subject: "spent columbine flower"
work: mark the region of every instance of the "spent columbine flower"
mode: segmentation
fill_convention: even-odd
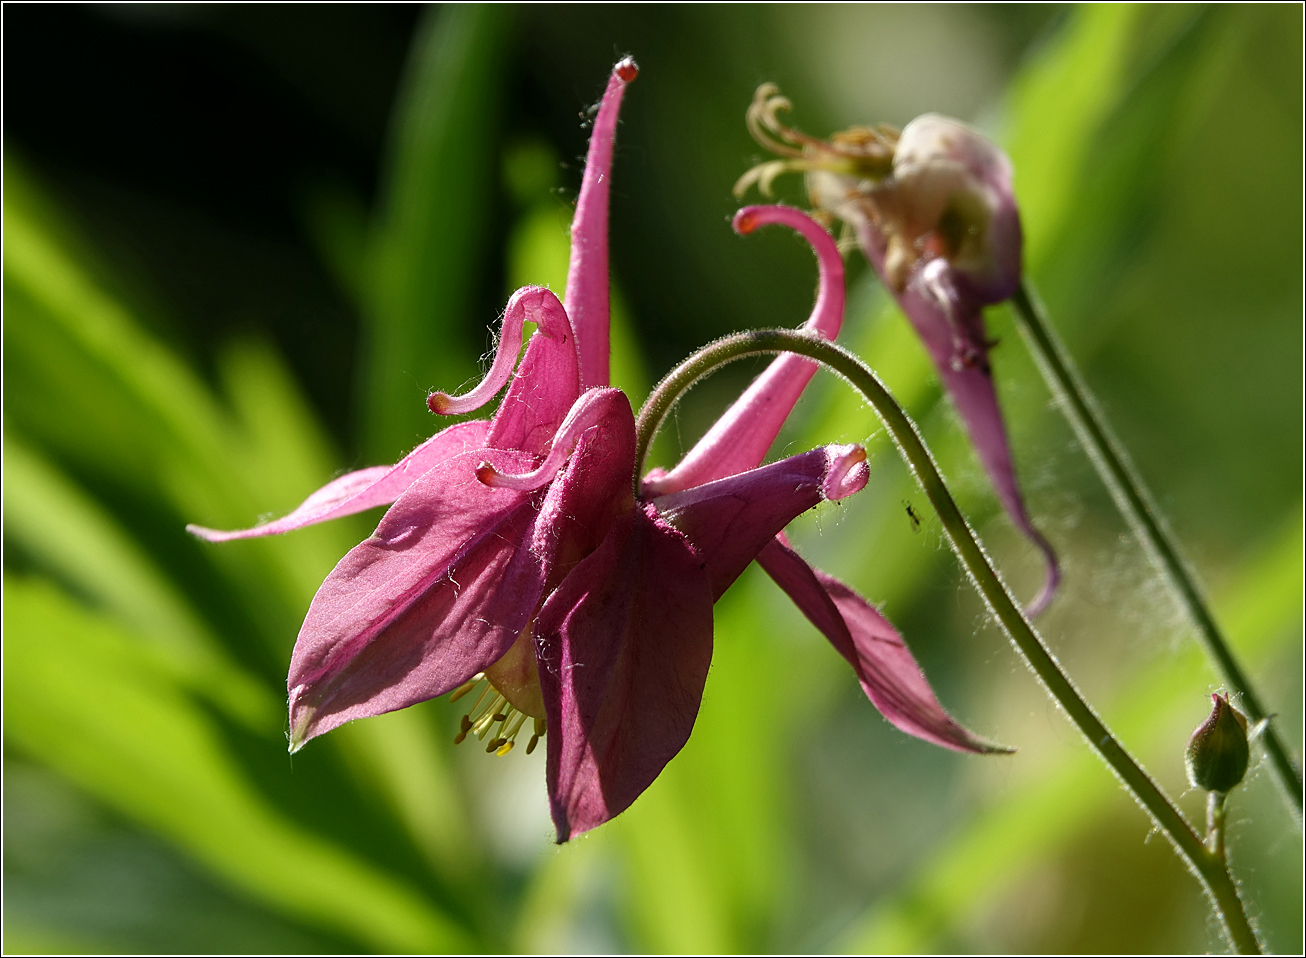
[[[760,87],[748,112],[748,126],[759,143],[783,158],[755,166],[735,186],[740,195],[754,183],[767,193],[776,176],[788,171],[804,172],[811,203],[825,218],[839,218],[852,229],[860,247],[924,342],[1008,516],[1045,556],[1045,585],[1028,609],[1032,615],[1047,607],[1061,575],[1054,550],[1030,520],[1021,494],[993,381],[982,307],[1009,298],[1020,284],[1022,239],[1019,215],[1011,185],[1011,163],[1001,150],[981,134],[960,121],[931,113],[915,118],[900,132],[888,126],[851,128],[823,141],[785,125],[778,116],[791,107],[772,83]]]
[[[194,532],[215,541],[284,531],[395,500],[372,536],[345,556],[318,590],[297,640],[288,677],[292,750],[346,721],[387,712],[453,691],[456,697],[481,691],[462,721],[457,740],[474,735],[499,755],[509,752],[528,720],[533,725],[528,753],[547,730],[547,787],[559,841],[595,827],[628,807],[686,742],[695,720],[712,654],[712,604],[757,556],[855,667],[870,695],[895,724],[932,741],[972,752],[989,748],[947,718],[897,634],[866,601],[808,566],[776,538],[791,518],[825,500],[839,500],[866,483],[865,451],[859,446],[830,446],[759,467],[772,438],[740,440],[752,419],[728,414],[717,445],[636,492],[635,422],[627,396],[608,386],[607,204],[613,141],[623,88],[636,75],[633,61],[615,67],[596,118],[573,230],[565,309],[547,290],[530,286],[511,297],[491,371],[463,397],[432,393],[428,406],[441,415],[467,412],[489,401],[511,379],[507,394],[494,418],[447,428],[395,466],[361,471],[331,482],[283,520],[238,533]],[[825,335],[836,335],[843,311],[842,268],[828,235],[803,214],[777,207],[736,223],[789,222],[818,244],[823,281],[812,323]],[[782,422],[815,368],[807,360],[782,358],[740,400],[748,410],[770,408],[753,439]],[[513,375],[523,322],[529,319],[539,325]]]

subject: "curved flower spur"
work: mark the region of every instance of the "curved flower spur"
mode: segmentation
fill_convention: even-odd
[[[775,178],[786,171],[804,172],[811,203],[825,218],[836,217],[851,227],[862,250],[922,339],[963,421],[978,456],[1008,516],[1042,553],[1047,567],[1044,585],[1026,611],[1033,616],[1045,609],[1060,582],[1056,552],[1030,520],[1022,498],[993,381],[982,307],[1012,297],[1020,284],[1022,237],[1019,215],[1011,187],[1011,164],[1003,152],[978,132],[956,120],[932,113],[915,118],[900,132],[888,126],[851,128],[823,141],[789,127],[778,116],[792,107],[772,83],[759,87],[747,115],[749,129],[760,144],[782,158],[754,166],[735,186],[738,196],[755,184],[767,195]]]
[[[635,422],[626,395],[608,386],[607,204],[613,141],[620,101],[636,67],[626,59],[615,67],[597,115],[573,228],[565,309],[548,290],[528,286],[510,299],[495,359],[484,381],[462,397],[433,393],[428,404],[437,414],[463,413],[481,406],[513,379],[495,417],[444,429],[395,466],[356,472],[333,481],[282,520],[237,533],[191,530],[213,541],[280,532],[394,501],[373,535],[343,558],[315,596],[297,640],[289,674],[291,749],[349,720],[387,712],[450,692],[481,694],[460,725],[458,741],[473,733],[501,755],[511,750],[527,719],[534,721],[529,752],[547,729],[547,785],[559,842],[601,824],[628,807],[686,742],[697,714],[712,650],[712,604],[757,556],[854,666],[873,701],[901,728],[932,741],[969,752],[989,749],[947,717],[897,635],[863,599],[804,564],[775,537],[800,512],[860,490],[868,477],[860,446],[829,446],[755,469],[813,370],[811,362],[779,358],[683,465],[636,491]],[[836,335],[843,310],[842,269],[827,233],[797,211],[769,207],[737,223],[787,222],[815,243],[822,262],[822,290],[812,320],[824,335]],[[513,376],[522,323],[538,325]]]

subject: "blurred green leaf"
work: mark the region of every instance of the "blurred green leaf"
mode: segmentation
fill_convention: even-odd
[[[347,725],[338,732],[338,743],[360,779],[378,790],[436,872],[450,882],[473,885],[484,878],[485,864],[483,851],[476,841],[465,800],[450,763],[447,744],[453,736],[440,736],[437,731],[444,716],[420,705]]]
[[[237,886],[313,923],[337,930],[382,951],[464,951],[469,945],[465,933],[416,890],[290,822],[263,802],[230,758],[214,725],[177,687],[144,642],[114,624],[95,618],[47,583],[6,579],[4,590],[4,667],[6,736],[128,816],[160,831]]]
[[[7,415],[32,443],[49,449],[55,456],[136,499],[171,525],[176,548],[203,549],[243,592],[267,641],[283,649],[322,577],[363,532],[356,519],[302,531],[299,535],[214,549],[188,543],[182,528],[187,521],[223,528],[242,528],[273,511],[287,511],[330,477],[336,462],[322,431],[283,364],[264,346],[251,341],[235,344],[220,356],[220,371],[235,411],[226,414],[207,387],[166,348],[140,328],[126,308],[99,288],[41,221],[28,218],[37,186],[16,176],[8,177],[5,199],[5,356]]]
[[[428,9],[418,29],[393,122],[384,206],[371,245],[365,330],[367,339],[362,398],[362,446],[372,461],[391,462],[435,430],[424,400],[430,388],[454,389],[475,374],[481,343],[470,341],[467,333],[482,324],[473,314],[497,185],[495,147],[504,74],[503,60],[511,12],[507,6],[472,4]]]
[[[6,916],[3,927],[3,942],[0,946],[6,953],[17,955],[100,954],[107,952],[101,943],[84,940],[76,936],[59,931],[33,926],[21,921],[12,921]]]
[[[5,859],[5,934],[17,928],[37,941],[67,939],[81,943],[58,949],[49,944],[42,947],[51,953],[272,954],[335,953],[355,946],[352,939],[311,927],[291,916],[274,911],[210,872],[186,853],[120,815],[50,769],[23,760],[10,744],[4,762]],[[34,949],[13,945],[9,950],[26,953]]]
[[[275,737],[284,718],[275,694],[251,683],[212,646],[212,636],[253,629],[261,636],[262,663],[279,672],[284,666],[304,611],[322,579],[345,551],[366,535],[367,517],[352,517],[277,538],[212,546],[184,534],[185,520],[238,528],[291,508],[330,477],[337,458],[297,386],[273,350],[257,339],[233,342],[218,356],[218,373],[231,406],[227,412],[196,377],[83,272],[59,239],[42,229],[48,218],[28,219],[31,209],[46,209],[35,186],[14,176],[6,193],[6,362],[8,407],[30,437],[91,479],[91,488],[134,500],[131,528],[120,528],[110,513],[28,446],[14,446],[6,490],[7,536],[43,566],[156,643],[170,655],[159,662]],[[376,794],[404,825],[439,873],[448,877],[474,872],[479,858],[467,847],[465,820],[442,749],[418,715],[406,715],[346,733],[304,762],[317,765],[338,749],[351,759],[365,791]],[[220,608],[223,621],[211,624],[188,599],[199,600],[210,617]],[[315,804],[345,804],[319,793],[300,797]],[[391,840],[379,829],[369,844],[380,850]],[[206,562],[220,574],[194,581]],[[196,809],[196,828],[204,828],[204,809]],[[15,435],[6,423],[6,454]]]
[[[262,686],[229,661],[214,636],[135,541],[91,500],[41,457],[20,443],[9,430],[4,437],[4,509],[6,538],[21,545],[32,558],[111,611],[123,622],[158,648],[174,668],[174,675],[194,692],[205,694],[258,732],[276,732],[282,721],[280,703]]]
[[[533,870],[530,881],[524,892],[518,912],[512,945],[515,952],[524,954],[577,953],[584,950],[603,951],[617,950],[605,941],[578,940],[577,929],[586,907],[586,897],[593,897],[596,886],[611,888],[616,865],[613,846],[605,841],[573,841],[541,857]]]
[[[178,469],[185,459],[218,466],[223,435],[221,416],[194,377],[163,347],[140,330],[119,304],[106,297],[60,246],[56,238],[32,212],[35,185],[15,174],[6,177],[4,225],[7,238],[4,262],[7,321],[5,325],[8,414],[20,422],[27,433],[96,468],[153,486],[166,483],[168,471]]]
[[[1110,111],[1116,107],[1125,80],[1139,6],[1123,4],[1075,6],[1064,29],[1026,65],[1008,91],[1007,110],[1015,122],[1005,145],[1015,165],[1015,182],[1027,244],[1026,259],[1035,271],[1053,241],[1065,228],[1092,138]]]

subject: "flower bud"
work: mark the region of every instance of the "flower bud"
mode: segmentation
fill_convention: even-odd
[[[1214,693],[1212,713],[1197,729],[1191,738],[1186,751],[1186,766],[1189,780],[1195,786],[1213,792],[1227,792],[1241,782],[1247,770],[1249,758],[1246,718],[1230,705],[1227,697]]]

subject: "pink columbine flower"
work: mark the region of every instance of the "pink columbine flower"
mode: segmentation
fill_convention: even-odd
[[[573,224],[572,261],[563,306],[547,288],[525,287],[510,297],[491,369],[480,384],[460,397],[434,392],[427,403],[437,415],[463,414],[481,407],[512,381],[493,418],[459,423],[436,434],[395,465],[359,470],[332,481],[283,518],[252,529],[226,533],[191,525],[192,533],[214,542],[275,534],[393,503],[373,535],[344,557],[318,590],[297,640],[288,677],[292,752],[312,738],[353,719],[384,713],[444,694],[482,672],[493,684],[492,715],[503,709],[536,718],[536,737],[545,729],[528,629],[548,583],[595,547],[616,506],[606,489],[613,484],[592,467],[572,481],[528,492],[484,485],[476,474],[491,449],[499,466],[529,472],[546,452],[585,387],[606,385],[608,320],[607,220],[610,168],[620,102],[637,69],[628,58],[614,66],[595,121],[584,180]],[[518,348],[526,321],[537,325],[518,366]],[[544,542],[534,543],[537,526],[549,530]],[[517,723],[504,743],[511,744],[522,725]],[[582,351],[580,341],[602,344]]]
[[[528,753],[547,729],[547,787],[559,841],[593,828],[627,808],[689,739],[712,655],[712,604],[756,557],[852,664],[872,699],[899,728],[966,752],[990,749],[949,719],[892,627],[863,598],[805,564],[778,536],[790,519],[824,500],[838,500],[862,489],[867,479],[865,452],[860,446],[829,446],[760,467],[767,449],[815,367],[806,359],[778,358],[680,466],[635,488],[635,423],[627,396],[608,385],[607,203],[612,147],[620,101],[636,67],[625,59],[614,68],[596,120],[576,215],[565,308],[546,290],[528,286],[510,300],[495,360],[483,382],[462,397],[433,393],[428,405],[440,414],[465,413],[487,402],[512,378],[507,394],[493,420],[461,423],[438,434],[395,466],[352,473],[326,486],[283,520],[239,533],[191,529],[212,541],[284,531],[393,501],[374,534],[343,558],[315,596],[296,643],[288,678],[292,750],[346,721],[387,712],[444,694],[480,691],[457,736],[488,738],[488,750],[506,754],[529,719],[534,724]],[[735,224],[743,232],[768,222],[787,223],[811,239],[821,260],[822,285],[810,324],[828,337],[837,334],[843,311],[843,270],[828,234],[798,211],[774,207],[742,211]],[[526,319],[539,324],[514,375],[517,342]]]
[[[993,381],[982,307],[1009,298],[1018,288],[1021,276],[1022,232],[1011,183],[1012,169],[1008,157],[981,133],[954,119],[930,113],[916,118],[899,133],[891,127],[854,128],[821,141],[785,125],[777,115],[791,106],[772,84],[761,86],[747,115],[750,129],[761,144],[785,158],[756,166],[738,182],[737,192],[755,183],[767,192],[774,177],[790,169],[805,172],[812,204],[826,216],[838,217],[853,229],[859,246],[892,293],[926,346],[1002,504],[1012,521],[1042,552],[1047,567],[1044,586],[1027,610],[1034,615],[1046,607],[1060,581],[1059,565],[1053,548],[1030,520],[1019,487]]]
[[[866,455],[860,446],[829,446],[662,496],[634,495],[635,425],[630,405],[620,390],[598,387],[583,394],[543,462],[529,473],[512,475],[499,464],[500,455],[480,468],[483,483],[524,494],[546,487],[559,508],[538,522],[532,550],[545,557],[567,552],[553,541],[569,531],[559,520],[601,503],[605,524],[586,521],[583,557],[564,574],[556,565],[532,628],[533,646],[522,646],[523,674],[533,674],[549,732],[546,775],[550,804],[559,843],[604,823],[629,806],[687,741],[697,715],[712,656],[712,605],[792,518],[825,500],[837,500],[862,489],[867,479]],[[476,729],[478,718],[468,714],[463,730]],[[573,549],[582,536],[568,539]],[[500,682],[486,671],[495,689]]]

